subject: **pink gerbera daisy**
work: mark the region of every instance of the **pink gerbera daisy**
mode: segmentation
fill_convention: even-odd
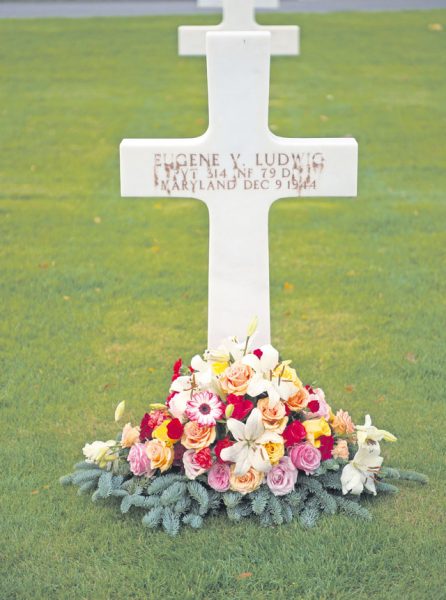
[[[223,416],[225,408],[217,395],[208,391],[200,391],[192,395],[191,399],[187,401],[185,413],[191,421],[196,421],[201,426],[211,426],[215,425],[217,420]]]

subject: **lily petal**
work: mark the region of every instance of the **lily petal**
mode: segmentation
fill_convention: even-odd
[[[266,372],[273,370],[279,362],[279,353],[270,343],[261,347],[262,355],[260,359],[261,366],[263,371]]]
[[[227,422],[227,426],[230,431],[234,437],[237,441],[241,441],[246,439],[246,426],[243,422],[236,419],[230,418]]]

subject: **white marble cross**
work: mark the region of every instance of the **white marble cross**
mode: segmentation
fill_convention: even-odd
[[[122,196],[141,197],[198,198],[208,205],[210,225],[209,264],[208,345],[212,348],[228,335],[237,335],[242,339],[253,316],[259,317],[258,345],[270,342],[269,262],[268,247],[268,214],[271,204],[278,199],[288,197],[355,196],[357,181],[357,143],[353,138],[299,139],[277,137],[268,129],[270,34],[262,32],[225,32],[207,34],[207,59],[209,110],[209,127],[203,135],[189,139],[124,139],[120,147]]]
[[[180,26],[178,30],[178,47],[179,55],[189,56],[206,55],[206,36],[207,32],[230,31],[267,31],[271,33],[271,55],[299,55],[299,28],[295,26],[263,26],[258,24],[255,19],[255,7],[277,7],[279,3],[275,0],[200,0],[197,5],[205,7],[223,6],[223,20],[218,26]]]

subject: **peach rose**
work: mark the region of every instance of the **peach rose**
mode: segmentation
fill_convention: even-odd
[[[346,440],[338,440],[334,447],[332,451],[332,454],[333,458],[338,459],[348,460],[349,456],[348,446]]]
[[[244,495],[252,492],[258,488],[262,483],[264,478],[264,474],[256,470],[252,467],[243,475],[235,475],[234,473],[235,465],[232,465],[230,469],[231,470],[230,479],[230,490],[238,492]]]
[[[200,450],[211,445],[214,441],[216,437],[216,431],[214,426],[201,426],[195,421],[190,421],[184,426],[184,430],[181,442],[184,447],[188,449]]]
[[[166,442],[154,439],[147,443],[146,449],[147,455],[150,461],[152,470],[153,469],[159,468],[161,472],[168,470],[172,465],[174,458],[174,452],[173,448],[167,445]]]
[[[309,393],[305,387],[300,387],[295,395],[294,395],[287,400],[286,403],[288,407],[291,411],[297,411],[301,410],[307,406],[309,399]]]
[[[223,390],[228,394],[243,395],[246,393],[250,381],[254,373],[252,367],[237,362],[225,369],[220,378],[220,384]]]
[[[139,442],[140,432],[139,427],[131,427],[131,423],[127,423],[124,427],[122,432],[121,443],[122,448],[129,448],[133,446],[137,442]]]
[[[332,426],[335,432],[339,435],[345,435],[354,433],[355,429],[355,426],[348,412],[342,410],[338,410],[332,422]]]
[[[264,398],[258,401],[257,406],[261,413],[263,424],[265,429],[279,433],[282,433],[288,421],[288,417],[286,415],[286,409],[284,403],[280,401],[271,406],[270,407],[269,398]]]

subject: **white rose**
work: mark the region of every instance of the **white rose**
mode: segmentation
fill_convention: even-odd
[[[99,441],[95,441],[91,444],[86,444],[83,448],[83,453],[86,458],[86,462],[93,463],[99,463],[104,457],[112,446],[113,446],[117,443],[113,439],[106,442]]]

